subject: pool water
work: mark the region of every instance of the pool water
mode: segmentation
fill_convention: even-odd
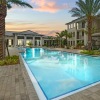
[[[70,53],[58,51],[53,51],[45,49],[39,48],[27,48],[25,53],[22,53],[22,55],[29,68],[36,79],[40,87],[47,99],[47,100],[51,100],[52,99],[60,96],[71,92],[81,88],[89,85],[100,81],[100,57],[85,56],[77,54]]]

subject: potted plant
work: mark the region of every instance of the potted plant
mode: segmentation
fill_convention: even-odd
[[[31,49],[33,46],[32,42],[29,42],[28,45]]]

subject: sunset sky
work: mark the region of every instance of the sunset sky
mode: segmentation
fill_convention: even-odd
[[[25,8],[18,7],[14,5],[12,9],[7,11],[9,12],[8,13],[6,19],[6,30],[9,31],[19,31],[30,30],[43,34],[50,35],[54,35],[55,32],[60,31],[66,29],[65,23],[66,23],[76,18],[71,17],[71,14],[69,12],[70,9],[75,6],[75,2],[78,0],[23,0],[26,1],[31,4],[34,8],[33,9]]]

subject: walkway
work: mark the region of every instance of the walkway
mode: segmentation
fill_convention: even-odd
[[[39,100],[34,88],[32,83],[30,79],[24,66],[23,65],[22,61],[21,60],[20,64],[7,66],[0,66],[0,100]]]

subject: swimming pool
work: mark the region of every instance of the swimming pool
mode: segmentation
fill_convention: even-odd
[[[89,85],[100,81],[100,57],[85,56],[83,55],[76,54],[64,52],[58,51],[53,51],[45,49],[39,48],[27,48],[25,52],[26,53],[21,53],[22,56],[26,63],[28,68],[33,76],[36,80],[41,90],[45,96],[47,100],[50,100],[66,94],[71,93],[71,92],[87,86]],[[43,100],[42,98],[41,100]]]

